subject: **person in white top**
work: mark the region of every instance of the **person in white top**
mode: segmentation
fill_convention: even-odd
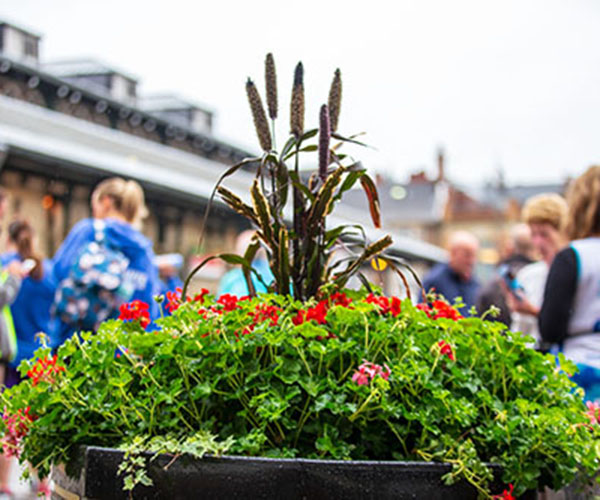
[[[593,166],[571,184],[567,198],[569,207],[566,231],[571,240],[571,244],[557,254],[551,266],[547,279],[542,306],[539,315],[539,326],[542,339],[559,345],[566,358],[576,363],[580,371],[571,378],[584,389],[588,400],[600,401],[600,166]]]
[[[542,304],[545,284],[550,266],[556,254],[566,243],[563,229],[565,224],[568,208],[565,199],[560,195],[553,193],[547,193],[534,196],[525,203],[522,212],[522,219],[530,228],[533,245],[541,260],[525,266],[516,274],[516,280],[522,286],[521,293],[511,294],[508,299],[509,306],[513,311],[511,329],[531,336],[535,339],[537,348],[547,349],[541,345],[537,317]]]

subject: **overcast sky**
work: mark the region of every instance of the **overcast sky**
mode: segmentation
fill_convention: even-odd
[[[307,126],[316,125],[319,105],[325,102],[333,71],[340,66],[343,77],[343,103],[340,124],[341,133],[367,132],[366,139],[377,151],[354,151],[368,167],[388,172],[401,180],[417,168],[427,168],[433,175],[436,148],[443,145],[447,153],[449,174],[456,182],[473,183],[493,178],[498,167],[502,165],[509,183],[559,181],[567,175],[577,175],[591,164],[600,162],[600,0],[433,0],[357,1],[304,0],[300,2],[254,0],[247,2],[223,0],[213,2],[126,0],[97,2],[77,0],[0,0],[0,18],[31,28],[43,35],[41,55],[44,61],[92,56],[139,77],[142,93],[172,91],[208,106],[216,112],[216,134],[253,150],[257,149],[244,90],[245,77],[252,76],[263,90],[263,62],[266,52],[274,52],[279,79],[280,107],[284,111],[279,136],[287,133],[290,86],[295,62],[303,60],[307,93]]]

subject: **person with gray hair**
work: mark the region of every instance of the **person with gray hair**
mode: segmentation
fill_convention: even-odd
[[[448,245],[449,255],[448,263],[440,264],[433,268],[423,281],[423,285],[427,293],[433,291],[444,296],[450,303],[460,296],[465,306],[460,309],[462,314],[467,314],[470,308],[474,306],[480,285],[473,275],[479,248],[479,241],[473,234],[466,231],[457,231],[450,236]]]

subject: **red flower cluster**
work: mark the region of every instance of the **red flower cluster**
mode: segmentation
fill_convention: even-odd
[[[438,346],[440,350],[440,354],[442,355],[446,355],[450,360],[455,361],[455,356],[452,348],[450,344],[443,340],[438,341]]]
[[[352,377],[352,380],[358,384],[356,385],[368,385],[377,375],[388,381],[391,372],[390,368],[385,363],[383,366],[363,360],[363,362],[355,372]]]
[[[256,324],[269,320],[271,326],[275,326],[277,324],[281,310],[278,306],[264,304],[260,304],[256,307],[254,312],[250,312],[248,313],[253,319],[254,324]]]
[[[507,490],[505,489],[502,494],[498,495],[495,495],[491,496],[492,500],[515,500],[515,498],[513,495],[513,484],[509,484],[509,489]]]
[[[432,315],[432,308],[426,303],[418,303],[416,307],[417,309],[422,311],[426,313],[428,317],[431,317]]]
[[[341,292],[336,292],[330,296],[330,301],[332,305],[337,305],[345,307],[349,307],[352,302],[352,299],[348,297],[345,293]]]
[[[120,312],[119,319],[126,321],[129,320],[139,320],[141,327],[146,328],[151,322],[149,312],[149,306],[147,303],[137,300],[131,301],[133,302],[122,304],[120,307]]]
[[[254,321],[243,330],[243,334],[246,335],[252,332],[257,324],[267,321],[270,321],[270,326],[274,326],[277,325],[281,308],[272,305],[262,304],[256,305],[255,312],[249,312],[248,314],[252,319]]]
[[[223,294],[218,298],[216,302],[223,307],[217,312],[229,312],[239,308],[238,303],[241,299],[234,295],[228,294]]]
[[[319,301],[316,306],[311,307],[305,310],[299,310],[296,315],[292,320],[294,325],[299,325],[307,321],[315,320],[317,324],[326,324],[326,320],[325,318],[330,307],[336,305],[344,307],[351,307],[352,299],[342,292],[336,292],[329,297],[329,298]],[[330,334],[327,338],[336,337]]]
[[[395,317],[401,313],[401,300],[397,297],[392,297],[391,300],[387,297],[383,296],[376,296],[372,293],[367,296],[365,300],[367,303],[374,304],[378,305],[381,311],[381,314],[391,314]]]
[[[433,307],[435,311],[434,319],[443,318],[448,318],[454,320],[462,319],[463,317],[456,309],[446,302],[441,300],[435,300],[433,303]]]
[[[326,320],[325,318],[329,309],[329,305],[327,300],[322,300],[315,306],[311,307],[306,310],[299,310],[295,317],[292,320],[293,324],[297,326],[305,322],[312,320],[316,321],[317,324],[325,324]]]
[[[425,303],[421,303],[416,306],[418,310],[424,311],[427,315],[429,317],[433,319],[448,318],[456,321],[463,318],[463,317],[456,309],[446,302],[441,300],[436,300],[432,302],[432,307]]]
[[[33,386],[35,386],[42,381],[53,384],[55,379],[55,375],[66,371],[64,366],[57,365],[57,355],[55,354],[52,358],[38,359],[32,368],[27,372],[27,376],[32,379]]]
[[[167,301],[165,306],[166,310],[172,313],[180,307],[183,302],[181,298],[182,290],[180,287],[177,287],[175,292],[168,291],[166,294]],[[186,300],[188,302],[197,302],[204,303],[204,298],[210,291],[202,287],[201,291],[192,298],[188,296]]]
[[[30,407],[28,406],[23,412],[21,408],[15,413],[10,415],[5,412],[2,418],[6,427],[6,432],[1,442],[5,456],[8,457],[14,456],[18,458],[21,452],[20,445],[21,441],[27,434],[31,424],[35,419],[30,413]]]

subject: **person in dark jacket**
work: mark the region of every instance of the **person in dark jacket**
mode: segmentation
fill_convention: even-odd
[[[515,276],[521,268],[534,262],[531,256],[533,249],[530,228],[525,224],[518,224],[512,229],[510,241],[512,250],[510,255],[502,260],[497,266],[498,274],[485,285],[481,289],[477,297],[476,306],[479,313],[483,313],[493,306],[498,307],[500,311],[498,316],[489,319],[501,322],[510,328],[512,320],[511,310],[507,302],[506,293],[501,281],[507,275]]]
[[[424,288],[428,292],[433,289],[436,293],[443,295],[448,301],[452,302],[459,297],[463,298],[464,306],[459,310],[463,314],[468,314],[469,309],[475,305],[477,295],[480,285],[473,275],[479,247],[479,242],[473,234],[465,231],[458,231],[451,235],[449,241],[449,263],[441,264],[433,268],[423,281]]]

